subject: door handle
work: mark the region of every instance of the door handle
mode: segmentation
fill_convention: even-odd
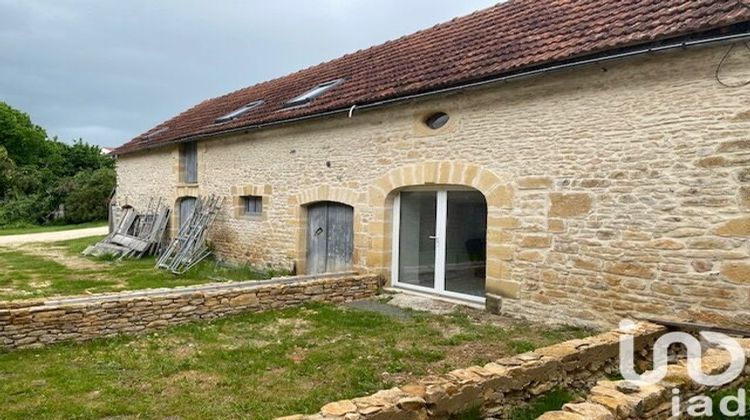
[[[432,236],[429,236],[429,238],[434,240],[438,239],[438,236],[434,235],[430,235]]]

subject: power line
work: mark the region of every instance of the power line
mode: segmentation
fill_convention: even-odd
[[[729,48],[722,58],[715,70],[715,77],[718,83],[724,87],[733,88],[737,88],[746,86],[750,84],[750,80],[737,84],[733,84],[727,83],[721,80],[720,73],[722,67],[734,49],[738,45],[734,42]],[[750,44],[747,42],[742,43],[750,53]],[[742,5],[748,7],[750,10],[750,5],[740,2]]]

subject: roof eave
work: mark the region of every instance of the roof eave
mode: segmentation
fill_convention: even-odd
[[[324,118],[340,114],[351,114],[354,109],[360,110],[377,108],[403,102],[460,91],[480,88],[524,78],[539,76],[554,71],[559,71],[581,66],[677,49],[711,45],[750,40],[750,30],[726,35],[702,37],[695,39],[685,39],[681,41],[664,40],[644,45],[637,46],[606,53],[576,58],[561,62],[552,62],[529,69],[523,69],[515,72],[496,75],[486,79],[460,83],[455,85],[425,91],[399,95],[389,98],[368,103],[358,104],[302,116],[256,124],[250,124],[233,128],[179,137],[163,143],[158,143],[120,152],[118,147],[111,153],[116,157],[169,146],[177,144],[196,141],[239,133],[245,133],[257,130],[311,120]],[[693,34],[689,37],[694,37],[698,34]]]

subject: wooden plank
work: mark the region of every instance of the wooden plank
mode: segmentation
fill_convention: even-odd
[[[112,244],[104,243],[100,243],[89,247],[82,253],[85,255],[89,255],[98,257],[106,255],[112,255],[119,256],[129,251],[128,248]]]
[[[750,337],[750,331],[748,330],[730,328],[683,321],[668,320],[651,318],[644,318],[643,320],[675,329],[693,331],[710,331],[723,333],[729,335],[746,337]]]
[[[307,269],[308,274],[318,274],[326,272],[326,266],[327,228],[327,219],[328,207],[326,203],[319,203],[308,207],[307,217],[308,221],[307,236],[307,249],[306,253]]]
[[[350,270],[352,266],[353,244],[353,211],[352,207],[342,204],[336,203],[328,203],[327,231],[326,264],[326,272],[341,272]]]
[[[112,237],[111,242],[134,250],[139,252],[143,252],[149,247],[149,242],[138,238],[127,235],[117,234]]]
[[[121,220],[119,225],[115,231],[115,233],[127,234],[131,228],[137,217],[137,216],[133,208],[127,208],[124,215]]]

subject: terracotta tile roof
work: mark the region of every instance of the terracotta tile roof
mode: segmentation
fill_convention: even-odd
[[[738,0],[511,0],[428,29],[272,80],[205,101],[154,128],[117,149],[116,155],[236,128],[280,121],[416,93],[429,91],[580,57],[717,29],[741,22],[750,21],[750,9],[741,5]],[[344,77],[346,81],[308,104],[294,108],[283,107],[288,100],[322,83]],[[214,123],[217,118],[253,101],[264,100],[262,105],[234,120],[221,124]]]

